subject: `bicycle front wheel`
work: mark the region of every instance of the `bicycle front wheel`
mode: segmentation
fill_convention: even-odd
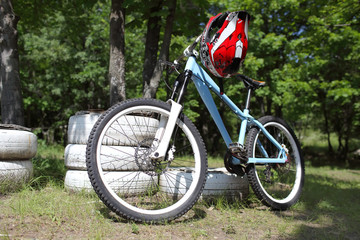
[[[87,165],[89,177],[95,191],[107,207],[119,215],[131,220],[147,222],[162,222],[176,218],[187,212],[197,201],[205,184],[207,169],[207,160],[205,146],[199,133],[191,121],[185,116],[181,114],[177,121],[165,159],[161,160],[153,160],[150,156],[156,149],[159,140],[155,136],[160,136],[164,128],[160,122],[169,117],[171,105],[152,99],[132,99],[119,104],[113,107],[100,117],[91,132],[87,147]]]
[[[297,202],[300,196],[304,182],[304,164],[299,143],[293,131],[282,119],[271,116],[266,116],[259,119],[267,131],[286,149],[287,159],[286,163],[282,164],[275,163],[261,164],[250,164],[247,168],[247,173],[249,182],[256,196],[266,205],[278,210],[285,210]],[[246,143],[247,152],[249,157],[263,158],[266,157],[264,153],[265,151],[270,158],[277,158],[279,155],[279,150],[265,135],[262,131],[254,127],[249,132],[247,136]]]

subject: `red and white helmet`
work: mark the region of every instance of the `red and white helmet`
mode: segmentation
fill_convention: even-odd
[[[211,17],[205,28],[200,40],[200,55],[202,64],[213,74],[217,77],[222,77],[227,78],[238,71],[240,66],[246,55],[248,44],[248,26],[250,19],[250,15],[245,11],[239,11],[237,12],[233,12],[219,13],[218,15]]]

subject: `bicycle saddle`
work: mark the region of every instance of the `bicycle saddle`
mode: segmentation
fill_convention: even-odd
[[[238,74],[234,75],[236,78],[243,81],[246,88],[250,88],[254,90],[259,89],[257,88],[263,87],[267,84],[266,83],[262,81],[258,81],[244,75]]]

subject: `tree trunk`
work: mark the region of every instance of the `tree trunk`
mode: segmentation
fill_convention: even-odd
[[[110,104],[111,106],[117,103],[126,99],[125,82],[125,41],[124,37],[125,33],[124,27],[125,21],[125,11],[122,5],[124,0],[112,0],[110,19],[110,57],[109,70],[110,92]]]
[[[325,132],[327,135],[328,149],[329,153],[333,153],[334,152],[331,142],[330,135],[331,133],[329,127],[329,123],[328,112],[326,107],[326,103],[324,101],[326,100],[323,100],[322,107],[324,117],[325,127]]]
[[[19,72],[19,61],[17,39],[18,41],[17,24],[19,17],[14,14],[13,8],[10,0],[0,0],[0,40],[1,62],[0,80],[1,112],[1,118],[3,123],[8,124],[24,125],[24,118],[23,103]]]
[[[160,30],[161,26],[160,23],[161,17],[154,14],[160,11],[162,4],[162,0],[159,0],[154,7],[150,8],[149,19],[148,18],[147,28],[145,48],[145,55],[143,69],[143,96],[146,98],[150,98],[154,96],[151,89],[151,80],[154,70],[156,66],[158,49],[158,45],[160,37]]]
[[[171,38],[174,19],[175,18],[176,0],[170,0],[169,3],[169,13],[166,19],[166,24],[164,33],[164,37],[159,56],[159,60],[168,60],[170,44],[171,42]],[[154,98],[156,97],[156,93],[158,88],[162,73],[162,69],[159,61],[157,61],[151,78],[148,84],[147,88],[144,88],[144,95],[145,97]]]

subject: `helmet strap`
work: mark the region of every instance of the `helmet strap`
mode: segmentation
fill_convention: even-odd
[[[220,90],[220,95],[223,95],[224,93],[223,78],[219,77],[217,78]]]

